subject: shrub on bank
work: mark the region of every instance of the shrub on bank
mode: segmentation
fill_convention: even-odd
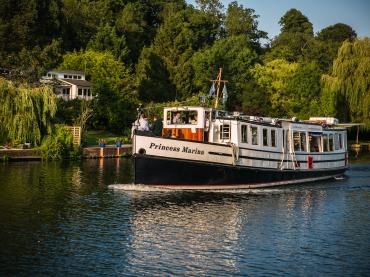
[[[70,131],[63,126],[56,125],[52,132],[52,133],[44,138],[40,147],[41,154],[43,159],[48,160],[54,160],[70,158],[71,159],[76,159],[81,156],[81,152],[79,147],[73,144],[73,137]]]

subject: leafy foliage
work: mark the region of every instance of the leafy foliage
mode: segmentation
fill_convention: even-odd
[[[16,86],[11,82],[0,78],[0,132],[8,139],[13,140],[17,140],[21,142],[30,142],[34,145],[38,145],[43,137],[43,136],[51,132],[51,121],[56,112],[56,99],[51,89],[47,86],[31,87],[24,84]]]
[[[368,39],[356,40],[356,33],[351,26],[339,23],[326,27],[314,35],[312,22],[298,9],[290,9],[280,18],[281,32],[269,44],[261,47],[261,39],[267,39],[267,34],[258,28],[258,16],[251,7],[239,5],[235,0],[224,7],[220,0],[197,0],[195,5],[189,5],[183,0],[104,0],[100,1],[80,0],[28,0],[10,1],[0,0],[0,74],[10,70],[6,77],[15,83],[1,82],[1,89],[14,92],[2,96],[11,112],[5,116],[16,116],[19,110],[11,110],[12,105],[20,105],[27,114],[22,120],[21,131],[2,124],[0,137],[30,139],[26,132],[37,133],[33,143],[38,145],[50,128],[50,122],[72,124],[78,121],[86,124],[87,128],[96,128],[123,134],[135,118],[138,102],[152,106],[190,101],[195,103],[199,95],[207,95],[210,87],[210,80],[215,78],[219,68],[223,68],[223,78],[228,80],[227,86],[229,94],[227,108],[240,110],[258,115],[307,117],[311,115],[332,115],[344,120],[369,121],[368,100]],[[43,102],[29,99],[40,99],[30,92],[36,89],[46,91],[53,97],[50,89],[36,85],[39,78],[52,68],[86,71],[88,80],[94,84],[93,92],[96,98],[87,105],[79,100],[68,102],[52,100],[55,107],[44,108],[49,122],[44,124],[39,115],[44,113]],[[34,112],[28,113],[31,102],[35,104]],[[23,82],[31,82],[34,86],[16,85]],[[14,91],[22,91],[22,97]],[[52,116],[58,107],[56,118]]]
[[[55,126],[50,134],[46,136],[43,140],[41,146],[38,148],[40,149],[42,158],[46,160],[56,160],[68,158],[75,158],[79,157],[79,151],[78,147],[73,144],[73,138],[72,133],[63,126],[59,125],[60,126]]]
[[[336,98],[340,96],[344,97],[345,102],[348,107],[349,119],[353,121],[364,122],[369,129],[370,125],[370,43],[370,38],[365,38],[363,39],[358,39],[352,42],[348,41],[344,42],[342,46],[339,50],[338,56],[333,65],[333,72],[329,75],[323,75],[323,80],[326,91],[331,93],[332,98]],[[340,107],[331,108],[334,110],[341,111]],[[336,104],[333,100],[332,104]]]

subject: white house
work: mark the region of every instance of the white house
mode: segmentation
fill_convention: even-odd
[[[74,99],[79,98],[87,100],[92,100],[94,96],[93,96],[91,87],[94,85],[88,81],[87,82],[85,78],[85,74],[83,71],[65,70],[51,70],[44,76],[40,80],[40,82],[47,83],[54,82],[57,95],[65,100],[70,100]]]

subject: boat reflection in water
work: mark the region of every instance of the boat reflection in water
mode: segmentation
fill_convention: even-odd
[[[241,274],[251,267],[259,268],[266,272],[276,273],[275,263],[281,259],[288,258],[294,248],[286,238],[285,234],[300,229],[302,235],[309,232],[309,220],[312,201],[319,201],[326,195],[321,193],[305,192],[294,194],[289,193],[289,189],[282,190],[272,189],[270,190],[255,190],[248,193],[239,191],[235,193],[209,192],[141,192],[125,191],[130,200],[130,204],[133,214],[130,221],[131,235],[129,244],[130,248],[127,253],[126,258],[129,264],[128,268],[134,273],[148,273],[156,269],[162,274],[175,274],[199,276]],[[277,214],[277,210],[285,210],[284,214]],[[271,259],[268,264],[265,259]]]

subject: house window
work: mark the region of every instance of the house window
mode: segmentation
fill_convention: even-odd
[[[251,125],[252,144],[253,145],[258,145],[258,128],[256,127],[252,127]]]
[[[241,142],[244,143],[248,143],[248,125],[242,125],[241,128]]]
[[[78,90],[78,96],[82,96],[82,89],[80,87]]]
[[[73,79],[77,79],[77,75],[73,75]]]
[[[271,134],[271,145],[272,147],[276,147],[276,132],[275,130],[271,130],[270,136]]]
[[[268,146],[268,130],[265,128],[263,128],[263,146]]]
[[[51,77],[51,74],[49,73],[46,75],[49,77]]]
[[[230,126],[229,124],[225,124],[220,126],[220,139],[222,140],[226,139],[230,139]]]
[[[71,79],[72,79],[72,75],[68,75],[68,78]]]
[[[339,147],[339,149],[343,149],[343,138],[342,134],[340,134],[338,135],[339,143],[338,141]]]
[[[79,75],[78,74],[77,79],[81,79],[81,76]]]
[[[69,77],[66,75],[64,75],[64,79],[67,79]]]

